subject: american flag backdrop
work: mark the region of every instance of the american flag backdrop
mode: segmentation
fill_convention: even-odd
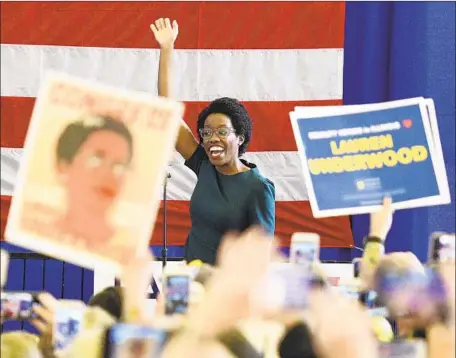
[[[342,88],[345,2],[227,2],[223,1],[97,2],[69,2],[1,2],[1,231],[3,235],[34,99],[46,69],[53,69],[109,84],[156,94],[159,49],[148,26],[158,17],[167,17],[178,20],[180,32],[176,43],[175,68],[176,98],[186,103],[185,121],[195,130],[198,112],[210,101],[221,96],[236,97],[245,103],[254,121],[253,138],[245,158],[258,165],[263,174],[276,184],[276,233],[287,247],[291,234],[297,231],[316,232],[320,234],[322,247],[351,247],[353,240],[348,217],[316,219],[312,216],[288,115],[295,106],[342,104]],[[183,160],[177,156],[169,166],[167,230],[169,245],[183,246],[190,226],[189,202],[196,178],[183,164]],[[151,240],[152,246],[162,243],[163,227],[161,210]]]

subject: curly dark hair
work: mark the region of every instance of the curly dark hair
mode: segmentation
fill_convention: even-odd
[[[229,117],[236,132],[236,135],[244,137],[244,142],[239,147],[239,156],[245,153],[252,136],[252,121],[244,105],[236,99],[227,97],[223,97],[213,101],[205,108],[201,112],[198,117],[197,126],[200,143],[202,143],[202,139],[199,130],[204,127],[207,117],[211,114],[218,113],[223,114]]]

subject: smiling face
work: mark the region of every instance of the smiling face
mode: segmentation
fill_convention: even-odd
[[[239,146],[243,143],[244,139],[243,137],[236,134],[229,117],[223,114],[217,113],[213,113],[206,118],[204,127],[200,130],[200,134],[203,140],[203,145],[210,161],[215,166],[224,166],[237,161],[239,154]]]
[[[131,151],[128,142],[121,136],[113,131],[105,130],[99,130],[90,134],[81,146],[71,162],[61,161],[58,166],[59,173],[63,178],[66,185],[70,209],[76,209],[75,206],[87,212],[96,212],[101,215],[110,207],[118,194],[124,181],[124,176],[130,160]]]

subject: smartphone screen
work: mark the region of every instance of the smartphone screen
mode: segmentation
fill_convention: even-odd
[[[274,290],[268,294],[277,296],[275,300],[284,310],[301,310],[306,308],[308,304],[308,294],[311,283],[311,277],[309,271],[305,266],[297,265],[292,265],[283,263],[272,265],[269,273],[270,287]]]
[[[162,331],[154,328],[122,323],[113,326],[108,330],[104,349],[105,351],[104,357],[109,358],[154,358],[159,356],[163,347],[165,337],[165,333]]]
[[[36,294],[28,292],[1,292],[1,317],[3,321],[10,320],[28,320],[34,318],[34,314],[32,310],[33,306],[37,303]]]
[[[54,324],[54,350],[59,351],[66,349],[71,343],[74,337],[80,332],[85,311],[85,307],[82,302],[75,302],[75,304],[65,303],[60,302],[55,309]]]
[[[290,248],[290,263],[297,264],[309,264],[317,260],[318,260],[319,250],[319,239],[317,235],[310,234],[307,238],[303,234],[302,240],[298,239],[293,240]]]
[[[431,238],[430,253],[429,258],[431,263],[443,263],[455,260],[455,252],[456,248],[455,241],[455,234],[435,233]]]
[[[190,282],[191,280],[189,275],[167,275],[164,279],[165,287],[166,307],[165,311],[167,315],[180,314],[185,314],[188,309],[189,300]]]

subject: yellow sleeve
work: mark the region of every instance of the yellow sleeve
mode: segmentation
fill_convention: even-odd
[[[98,307],[87,307],[83,320],[83,330],[89,329],[104,328],[108,328],[116,323],[115,319],[109,314],[104,310]]]
[[[371,326],[376,337],[379,341],[383,343],[387,343],[391,342],[394,338],[394,332],[390,324],[384,317],[379,316],[375,316],[371,318]]]
[[[367,265],[367,269],[373,270],[378,264],[385,252],[385,248],[383,244],[375,242],[370,242],[368,243],[367,243],[364,249],[363,260],[364,264]]]

